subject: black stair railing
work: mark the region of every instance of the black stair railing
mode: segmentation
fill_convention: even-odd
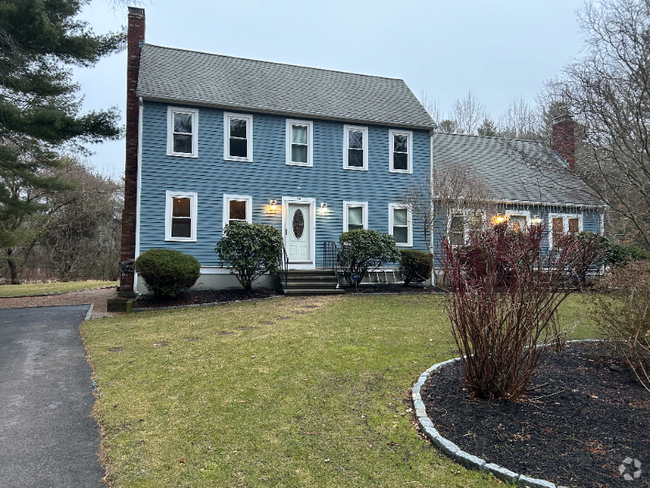
[[[323,244],[323,269],[327,269],[335,271],[338,271],[338,262],[337,258],[338,250],[336,243],[333,241],[324,241]]]
[[[288,282],[289,260],[288,255],[283,244],[280,254],[278,258],[279,260],[280,278],[283,282],[283,288],[286,289]]]

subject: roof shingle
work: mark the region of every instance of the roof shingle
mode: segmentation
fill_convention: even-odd
[[[298,66],[144,44],[142,52],[137,94],[146,99],[297,116],[413,128],[432,129],[434,122],[403,80]]]

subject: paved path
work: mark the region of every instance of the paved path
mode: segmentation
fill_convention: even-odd
[[[102,487],[103,469],[98,461],[100,434],[96,421],[90,416],[94,400],[91,388],[91,369],[85,358],[85,352],[78,328],[88,310],[88,306],[60,306],[56,307],[0,309],[0,486],[5,488],[18,487]]]

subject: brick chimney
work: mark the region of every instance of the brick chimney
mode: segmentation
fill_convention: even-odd
[[[140,65],[141,51],[145,37],[145,13],[144,8],[128,7],[127,55],[127,86],[126,109],[126,144],[124,209],[122,213],[122,228],[120,261],[121,275],[119,291],[119,296],[129,297],[134,293],[134,281],[133,262],[135,257],[138,161],[138,148],[139,102],[136,90]]]
[[[552,132],[552,147],[565,161],[567,163],[570,170],[575,170],[575,137],[574,133],[575,123],[572,117],[568,114],[559,116],[553,119]]]

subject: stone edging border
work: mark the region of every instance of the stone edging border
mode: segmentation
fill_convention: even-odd
[[[509,483],[532,488],[563,488],[545,480],[532,478],[519,474],[493,463],[486,463],[485,460],[461,450],[455,443],[441,436],[426,413],[426,407],[422,400],[420,392],[422,387],[431,375],[443,368],[458,362],[461,358],[454,358],[434,365],[422,373],[412,389],[412,399],[417,419],[424,433],[439,450],[449,457],[467,468],[490,472],[496,477]],[[583,342],[601,342],[593,339],[568,341],[565,344]],[[539,347],[552,346],[552,344],[547,344]]]

